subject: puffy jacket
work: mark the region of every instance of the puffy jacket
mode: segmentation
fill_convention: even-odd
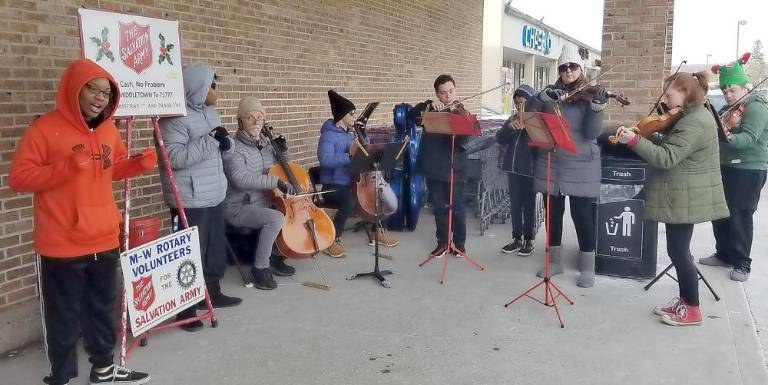
[[[764,170],[768,169],[768,107],[763,99],[758,96],[749,96],[745,102],[745,110],[740,124],[732,129],[732,135],[728,143],[720,143],[720,156],[721,164],[725,166],[745,169]]]
[[[349,154],[349,147],[354,141],[354,134],[343,129],[337,126],[332,119],[328,119],[322,126],[317,149],[317,154],[320,167],[320,184],[333,184],[347,186],[352,184],[352,175],[346,170],[351,161],[351,157]]]
[[[252,138],[242,130],[236,133],[232,151],[224,155],[224,169],[229,185],[225,201],[226,208],[238,208],[244,204],[254,204],[260,207],[270,207],[266,194],[271,190],[278,187],[278,177],[266,175],[270,168],[277,162],[273,147],[267,142],[262,145],[258,139]]]
[[[63,74],[56,98],[56,109],[33,121],[20,141],[10,167],[10,186],[14,191],[34,192],[34,249],[39,254],[51,257],[76,257],[118,248],[120,215],[113,197],[112,182],[134,176],[154,168],[156,161],[155,153],[150,150],[130,159],[113,120],[114,108],[119,102],[119,87],[113,78],[97,64],[85,59],[73,62]],[[92,129],[87,125],[80,110],[79,93],[86,83],[97,78],[107,78],[111,84],[113,98],[102,114],[102,121]]]
[[[214,70],[206,65],[193,64],[185,66],[183,71],[187,111],[187,116],[160,119],[160,127],[181,199],[185,207],[192,208],[214,207],[223,201],[226,195],[227,181],[223,171],[223,163],[218,141],[208,134],[211,130],[221,125],[220,117],[215,108],[204,104],[214,78]],[[164,201],[169,206],[175,208],[176,204],[170,185],[170,179],[162,166],[160,170]]]

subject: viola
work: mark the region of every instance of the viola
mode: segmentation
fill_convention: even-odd
[[[671,109],[666,113],[654,116],[647,116],[643,118],[634,126],[629,129],[633,130],[643,137],[650,137],[654,132],[665,131],[673,126],[683,117],[683,109],[679,107],[676,107]],[[609,136],[608,141],[613,144],[618,144],[618,129],[617,134]]]
[[[740,125],[744,112],[746,108],[744,103],[741,103],[739,106],[731,109],[725,114],[723,121],[723,128],[726,134],[730,133],[734,127]]]
[[[312,183],[306,170],[294,163],[289,163],[281,151],[274,151],[279,163],[270,168],[268,175],[274,176],[287,183],[291,184],[297,193],[296,195],[273,194],[273,203],[277,209],[283,213],[285,217],[283,225],[275,243],[279,251],[288,258],[308,258],[331,246],[335,239],[336,234],[332,220],[325,211],[315,206],[310,196],[301,194],[309,191]],[[279,149],[271,132],[273,127],[265,124],[261,132],[270,142],[274,149]]]

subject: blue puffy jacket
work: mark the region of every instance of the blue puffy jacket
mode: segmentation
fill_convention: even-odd
[[[318,144],[317,153],[320,166],[320,184],[333,184],[347,186],[352,184],[352,176],[346,169],[352,159],[349,153],[349,147],[354,141],[354,134],[336,126],[332,119],[329,119],[322,125],[320,138]]]

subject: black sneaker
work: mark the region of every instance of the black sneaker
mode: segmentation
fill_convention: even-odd
[[[113,364],[106,368],[100,369],[92,368],[90,374],[90,384],[134,384],[136,385],[149,383],[150,379],[149,374],[130,370]]]
[[[43,378],[43,383],[47,384],[48,385],[69,385],[69,382],[67,381],[58,380],[54,379],[52,375],[48,375]]]
[[[522,248],[523,244],[522,242],[519,238],[515,238],[512,243],[510,243],[502,247],[501,252],[507,254],[511,254],[517,251]]]
[[[286,258],[281,256],[272,255],[270,258],[270,266],[272,274],[284,277],[291,276],[295,274],[295,269],[291,266],[286,264],[285,261]]]
[[[458,253],[454,250],[451,251],[452,256],[459,258],[464,257],[466,254],[466,249],[464,245],[460,245],[456,244],[454,246],[461,254]]]
[[[188,332],[195,332],[203,329],[205,324],[200,320],[188,323],[178,326],[182,329]],[[191,307],[182,311],[176,316],[176,320],[179,321],[195,317],[196,313],[194,307]],[[204,301],[200,303],[204,303]]]
[[[522,247],[518,250],[517,255],[522,256],[527,256],[531,255],[534,249],[534,242],[531,240],[525,240]]]
[[[214,308],[218,308],[233,307],[241,304],[242,300],[241,298],[228,296],[222,293],[221,290],[220,283],[218,281],[214,282],[207,283],[209,293],[212,305]]]
[[[271,290],[277,288],[277,283],[274,281],[271,268],[263,268],[261,269],[253,267],[251,270],[251,274],[253,278],[253,283],[256,288],[264,290]]]
[[[434,250],[430,252],[430,257],[439,258],[443,257],[447,252],[447,246],[445,245],[438,245]]]

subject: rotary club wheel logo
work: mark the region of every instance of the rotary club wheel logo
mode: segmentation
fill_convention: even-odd
[[[180,287],[184,289],[188,289],[193,285],[196,280],[197,276],[197,268],[191,260],[184,260],[179,266],[177,272],[177,281]]]

